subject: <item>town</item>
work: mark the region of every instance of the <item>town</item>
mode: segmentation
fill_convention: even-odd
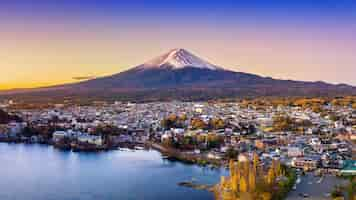
[[[230,160],[252,160],[254,155],[258,155],[262,165],[277,160],[285,165],[295,169],[299,172],[313,172],[317,175],[329,174],[335,176],[356,175],[356,105],[354,97],[325,100],[316,98],[285,100],[242,100],[235,102],[182,102],[178,101],[166,102],[142,103],[114,102],[95,102],[91,105],[78,105],[54,104],[46,108],[22,108],[13,100],[3,101],[0,105],[1,110],[0,141],[5,142],[39,143],[52,145],[59,149],[77,151],[104,151],[108,150],[152,148],[161,151],[165,158],[215,167],[228,166]]]

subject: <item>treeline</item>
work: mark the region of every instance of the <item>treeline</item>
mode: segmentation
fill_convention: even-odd
[[[311,121],[309,120],[297,120],[293,118],[286,115],[278,115],[273,117],[273,131],[278,131],[276,132],[283,131],[303,131],[313,125]]]
[[[167,117],[161,121],[161,126],[167,130],[171,128],[184,128],[186,124],[189,124],[190,124],[191,128],[191,129],[195,130],[199,129],[208,130],[214,130],[221,129],[226,127],[226,123],[221,119],[217,118],[213,118],[206,122],[200,118],[196,118],[188,119],[186,115],[177,116],[177,115],[172,114]],[[188,123],[187,120],[191,121]]]
[[[190,102],[193,101],[206,101],[220,103],[238,102],[243,107],[254,106],[254,107],[263,109],[272,106],[300,106],[305,109],[310,108],[316,111],[323,105],[346,106],[350,106],[354,109],[356,109],[356,96],[352,96],[330,97],[326,96],[322,97],[296,97],[292,96],[288,97],[274,96],[262,96],[246,95],[242,97],[236,96],[235,92],[229,93],[219,90],[215,91],[211,95],[205,91],[184,92],[180,90],[173,90],[173,89],[164,93],[155,90],[149,91],[134,91],[123,94],[104,94],[106,93],[92,95],[86,94],[79,95],[74,93],[59,95],[55,93],[49,95],[31,94],[6,95],[0,96],[0,99],[12,99],[18,102],[10,107],[14,109],[24,109],[51,108],[55,104],[78,105],[93,105],[93,102],[98,101],[106,101],[110,103],[116,101],[141,103],[150,102],[169,101],[178,100]]]
[[[253,106],[257,108],[275,107],[282,106],[296,106],[301,107],[304,109],[311,109],[316,112],[320,112],[322,106],[328,105],[348,107],[349,106],[356,110],[356,96],[345,96],[343,97],[316,97],[312,98],[306,97],[265,97],[246,99],[242,99],[238,101],[242,107]]]

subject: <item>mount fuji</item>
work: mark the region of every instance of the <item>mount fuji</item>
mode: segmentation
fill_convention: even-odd
[[[331,84],[323,82],[313,82],[286,80],[275,79],[242,72],[232,71],[222,67],[218,66],[198,57],[184,49],[174,49],[164,54],[135,67],[123,72],[109,76],[94,79],[72,84],[25,90],[18,90],[2,92],[1,95],[27,95],[64,97],[73,96],[82,96],[100,98],[110,98],[114,99],[142,101],[151,100],[170,100],[174,99],[185,100],[201,100],[234,97],[279,96],[322,96],[351,95],[356,94],[356,87],[344,84]]]
[[[147,62],[140,66],[139,67],[139,68],[144,69],[161,68],[176,69],[181,69],[185,67],[192,67],[204,69],[216,70],[223,69],[210,63],[196,56],[184,49],[173,49],[167,53],[162,55]]]

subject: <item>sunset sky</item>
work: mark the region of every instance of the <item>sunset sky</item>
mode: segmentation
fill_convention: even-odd
[[[78,81],[75,77],[102,76],[117,73],[140,64],[173,48],[184,48],[213,63],[233,70],[253,73],[277,78],[303,80],[321,80],[334,83],[345,83],[356,85],[356,1],[350,0],[250,0],[240,1],[236,0],[202,1],[182,0],[152,0],[148,1],[130,0],[64,0],[58,1],[40,0],[1,0],[0,8],[0,89],[36,87]]]

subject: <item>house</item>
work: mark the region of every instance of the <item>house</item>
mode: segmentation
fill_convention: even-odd
[[[244,154],[242,153],[238,155],[238,161],[241,162],[248,162],[249,160],[249,158],[247,154]]]
[[[220,154],[222,153],[211,151],[213,152],[210,152],[207,154],[207,158],[212,159],[218,160],[222,159],[223,155],[224,154]]]
[[[288,147],[287,150],[288,157],[299,157],[303,156],[304,152],[303,154],[303,149],[302,149],[299,147]]]
[[[54,142],[58,142],[58,141],[62,140],[67,137],[67,132],[65,131],[55,131],[53,134],[52,138]]]
[[[255,146],[259,149],[264,149],[268,147],[273,147],[277,145],[278,143],[277,139],[275,138],[267,138],[269,139],[255,140]]]
[[[103,140],[101,136],[91,135],[87,134],[83,134],[78,137],[78,142],[82,143],[86,143],[95,145],[99,146],[103,145]]]
[[[39,141],[39,137],[35,135],[31,136],[30,139],[31,143],[38,143]]]
[[[171,133],[169,132],[165,132],[161,137],[161,142],[163,143],[169,141],[171,141],[173,137]]]
[[[320,159],[315,158],[311,157],[301,157],[297,158],[293,158],[291,163],[292,167],[299,168],[303,169],[307,171],[317,169],[320,163]]]
[[[321,163],[323,167],[323,168],[340,169],[344,166],[343,165],[342,160],[340,160],[338,154],[334,154],[326,153],[321,156]]]
[[[321,142],[319,138],[312,138],[310,142],[310,145],[315,146],[320,146],[321,144]]]
[[[121,135],[110,136],[110,141],[115,144],[124,143],[132,143],[133,141],[133,137],[131,135],[123,134]]]
[[[8,133],[10,137],[17,137],[23,130],[25,126],[25,123],[22,123],[12,122],[8,124],[8,131],[9,131]]]
[[[9,131],[7,125],[0,125],[0,138],[7,138],[8,137],[8,133]]]
[[[175,134],[182,134],[186,131],[182,128],[171,128],[171,131]]]
[[[356,175],[356,160],[345,160],[343,163],[343,167],[341,171],[340,169],[340,173],[343,175]]]

